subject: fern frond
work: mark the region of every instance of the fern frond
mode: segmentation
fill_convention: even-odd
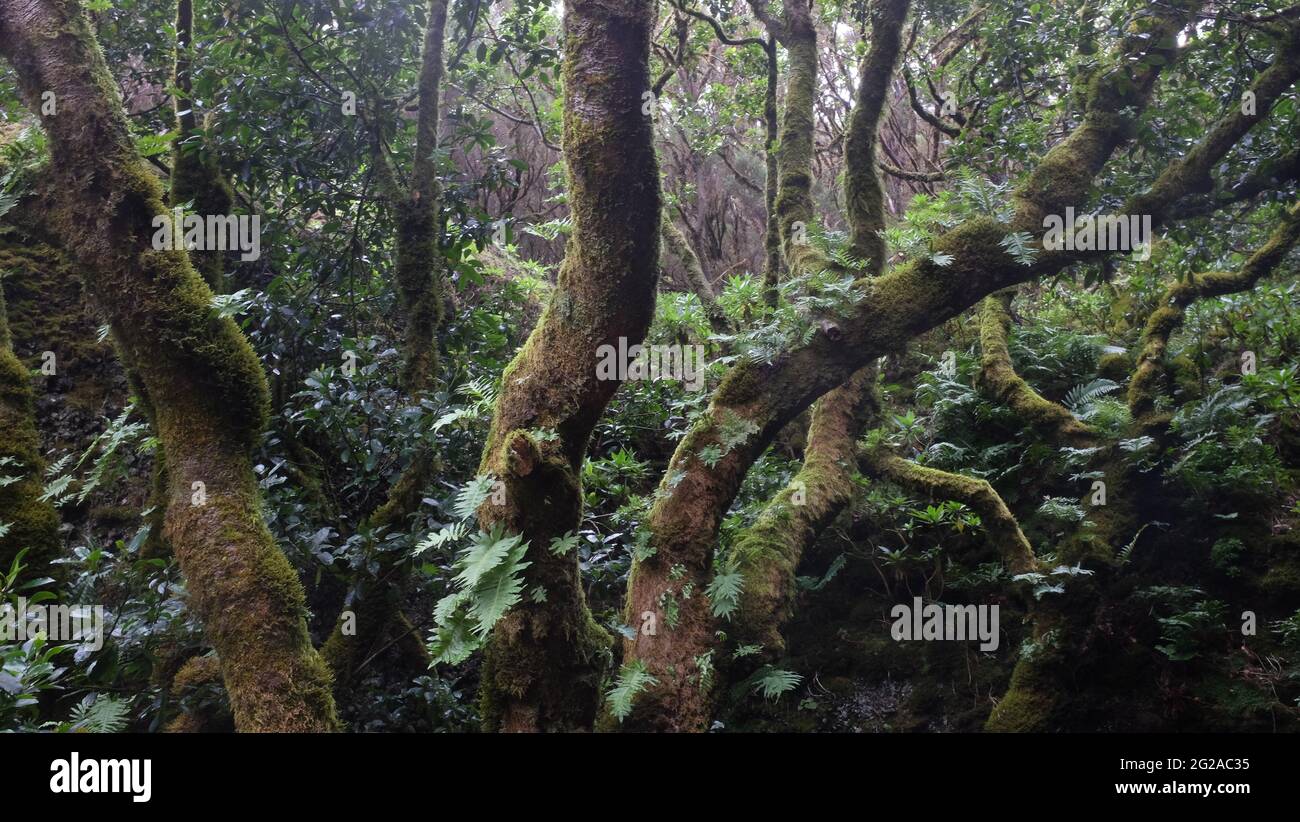
[[[1065,398],[1065,405],[1073,412],[1077,414],[1086,410],[1088,406],[1100,397],[1118,389],[1119,385],[1113,381],[1103,378],[1099,378],[1085,384],[1077,386],[1069,391]]]
[[[740,596],[743,590],[744,581],[743,576],[739,570],[734,568],[718,572],[706,588],[706,593],[709,599],[713,616],[729,620],[738,608]]]
[[[796,687],[802,679],[799,674],[770,666],[764,666],[751,677],[751,685],[753,693],[760,694],[765,698],[773,700]]]
[[[622,665],[614,686],[606,695],[611,714],[621,723],[631,712],[635,698],[646,689],[658,684],[658,679],[648,672],[642,659]]]
[[[105,694],[96,694],[88,696],[73,708],[70,718],[70,722],[73,731],[91,733],[118,733],[125,729],[128,723],[129,700],[123,699]]]
[[[467,520],[474,515],[477,510],[492,494],[496,479],[492,474],[486,474],[477,476],[464,485],[458,493],[452,512],[461,520]]]

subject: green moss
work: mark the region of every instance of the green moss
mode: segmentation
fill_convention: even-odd
[[[445,319],[443,275],[443,258],[437,246],[437,200],[418,199],[397,204],[397,221],[395,277],[405,314],[406,326],[403,339],[403,363],[402,384],[410,395],[429,389],[437,377],[438,365],[438,336]]]
[[[240,729],[315,731],[337,728],[328,670],[310,645],[304,619],[303,594],[296,575],[262,523],[259,494],[250,459],[267,419],[268,389],[258,359],[232,320],[216,316],[210,307],[212,293],[195,272],[184,252],[152,249],[153,219],[164,212],[159,183],[134,150],[115,83],[79,4],[36,5],[20,17],[3,13],[6,36],[0,46],[14,67],[25,100],[38,101],[41,88],[55,85],[77,99],[78,105],[43,120],[51,151],[49,230],[64,239],[66,249],[78,262],[88,291],[107,318],[126,361],[136,371],[154,409],[159,435],[167,454],[169,501],[166,529],[186,579],[191,603],[217,653]],[[193,481],[207,484],[207,505],[190,504]]]
[[[714,393],[713,398],[714,405],[720,407],[734,407],[743,406],[756,400],[762,396],[764,380],[760,365],[745,360],[730,369]]]
[[[37,576],[50,573],[53,568],[50,564],[61,547],[58,531],[58,516],[50,504],[39,500],[43,492],[42,473],[44,464],[40,454],[29,375],[7,344],[0,346],[0,458],[8,462],[0,467],[0,476],[16,477],[18,481],[0,485],[0,521],[9,527],[0,540],[0,567],[8,569],[19,552],[27,549],[24,561],[30,575]],[[5,302],[0,291],[0,323],[5,315]]]
[[[1017,574],[1035,570],[1039,565],[1032,548],[1021,530],[1019,524],[1002,499],[986,480],[921,466],[880,449],[873,451],[864,449],[858,456],[864,472],[874,476],[882,476],[906,488],[923,494],[934,500],[952,500],[964,503],[979,514],[990,542],[996,547],[1008,569]]]
[[[1275,268],[1300,238],[1300,205],[1294,205],[1287,211],[1266,242],[1254,252],[1237,272],[1205,272],[1170,286],[1165,292],[1158,307],[1146,321],[1137,367],[1127,389],[1130,414],[1146,430],[1158,427],[1161,421],[1155,410],[1162,386],[1167,377],[1165,358],[1169,340],[1185,320],[1187,306],[1198,299],[1247,290]],[[1189,360],[1182,360],[1174,368],[1174,379],[1183,390],[1194,395],[1200,391],[1200,370]]]
[[[1107,379],[1117,382],[1127,381],[1134,367],[1133,359],[1129,354],[1116,352],[1104,354],[1098,360],[1098,376]]]
[[[980,311],[981,370],[978,376],[979,386],[985,393],[1015,411],[1026,424],[1071,445],[1089,445],[1096,438],[1095,433],[1080,421],[1066,408],[1041,396],[1013,369],[1008,343],[1008,337],[1011,324],[1010,308],[1013,295],[1009,291],[987,297],[983,302]]]
[[[901,47],[901,30],[909,3],[896,1],[874,4],[871,27],[872,35],[870,48],[861,65],[856,98],[845,139],[845,190],[846,210],[851,233],[849,252],[865,262],[867,275],[878,275],[884,270],[886,250],[881,232],[885,226],[883,191],[876,162],[877,130]]]
[[[991,713],[984,729],[990,732],[1011,732],[1015,733],[1040,732],[1050,730],[1050,723],[1056,699],[1049,694],[1030,689],[1018,688],[1013,684],[1012,689],[1003,696]]]

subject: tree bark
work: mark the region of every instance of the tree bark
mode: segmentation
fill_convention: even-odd
[[[977,379],[980,388],[993,399],[1015,411],[1025,423],[1056,441],[1077,447],[1094,445],[1097,435],[1091,428],[1078,420],[1068,409],[1039,395],[1014,369],[1008,345],[1009,330],[1012,320],[1010,310],[1014,289],[984,298],[979,316],[982,366]]]
[[[1128,385],[1128,402],[1132,417],[1143,428],[1157,427],[1167,420],[1156,413],[1156,402],[1161,390],[1161,381],[1165,374],[1164,355],[1170,338],[1185,320],[1187,307],[1197,300],[1248,290],[1277,266],[1300,238],[1300,203],[1292,205],[1265,243],[1236,272],[1208,272],[1197,274],[1166,289],[1157,308],[1147,320],[1136,368]]]
[[[20,270],[25,263],[22,257],[0,249],[0,476],[18,480],[0,486],[0,526],[0,573],[8,571],[17,555],[27,549],[22,562],[30,576],[44,576],[56,567],[50,565],[62,544],[58,534],[59,517],[52,505],[42,501],[44,461],[41,456],[30,373],[13,351],[3,290],[3,280]]]
[[[372,157],[384,193],[397,219],[395,279],[406,317],[400,385],[412,399],[433,387],[438,377],[438,335],[445,317],[443,263],[439,247],[440,190],[434,156],[437,146],[445,32],[448,0],[429,0],[417,90],[418,108],[413,168],[405,185],[400,182],[384,146],[382,123],[373,123]],[[358,598],[339,618],[321,651],[334,672],[338,688],[348,687],[362,665],[388,647],[393,649],[403,667],[426,668],[430,660],[424,642],[402,609],[402,600],[409,582],[410,568],[397,557],[381,552],[377,572],[355,582]],[[371,528],[398,529],[418,510],[424,489],[434,475],[438,463],[434,454],[421,450],[393,483],[383,504],[370,517]]]
[[[867,275],[883,273],[886,250],[882,232],[885,227],[883,193],[876,160],[879,124],[901,48],[901,31],[909,6],[909,0],[883,0],[871,6],[871,44],[860,68],[856,97],[845,141],[845,200],[850,229],[849,253],[863,262]]]
[[[745,580],[737,628],[742,641],[761,644],[771,653],[778,653],[784,645],[778,630],[793,608],[794,572],[803,554],[852,498],[856,437],[879,410],[875,366],[868,365],[856,372],[848,381],[818,401],[813,409],[803,466],[787,488],[779,493],[735,544],[737,566]],[[847,213],[851,229],[851,252],[863,261],[867,276],[878,276],[885,264],[883,193],[874,160],[879,122],[901,46],[901,30],[908,12],[909,0],[881,0],[871,6],[871,45],[862,63],[855,104],[846,141]],[[810,186],[808,178],[788,177],[781,181],[787,185]],[[796,122],[802,120],[787,113],[787,119]]]
[[[992,291],[1058,271],[1073,260],[1065,254],[1044,255],[1034,267],[1021,266],[998,244],[1011,231],[1041,232],[1045,216],[1085,202],[1094,177],[1118,146],[1131,136],[1134,120],[1145,108],[1162,67],[1176,60],[1175,34],[1185,26],[1197,3],[1182,0],[1134,22],[1118,48],[1109,73],[1092,84],[1089,110],[1076,130],[1048,153],[1016,194],[1016,213],[1009,225],[988,219],[973,219],[935,239],[934,250],[952,256],[952,263],[939,267],[930,257],[903,264],[884,276],[861,282],[866,294],[847,317],[826,318],[808,342],[767,363],[745,363],[733,368],[716,391],[708,411],[677,447],[649,521],[653,554],[633,565],[626,614],[659,614],[661,597],[688,584],[702,591],[711,573],[713,545],[719,525],[749,469],[779,430],[808,405],[866,363],[967,308]],[[708,724],[708,698],[686,680],[695,676],[697,660],[713,646],[715,627],[702,596],[682,601],[674,630],[640,634],[625,644],[625,660],[641,663],[661,684],[646,692],[632,714],[638,726],[699,730]],[[787,97],[787,123],[792,97],[814,91],[793,77],[799,63],[815,56],[815,43],[791,50],[791,89]],[[777,203],[783,226],[791,225],[803,212],[800,198]],[[699,459],[699,448],[717,444],[724,457],[709,464]],[[799,172],[782,159],[781,178]]]
[[[652,319],[658,273],[660,194],[651,119],[642,109],[650,83],[648,56],[654,5],[646,0],[571,0],[564,13],[564,145],[573,228],[554,293],[537,327],[506,372],[479,472],[494,475],[505,484],[505,504],[485,503],[478,515],[483,528],[499,523],[529,540],[527,583],[546,589],[546,602],[522,602],[501,620],[489,641],[482,677],[482,713],[486,728],[516,731],[590,729],[600,701],[599,683],[611,641],[587,611],[575,556],[555,556],[548,548],[551,540],[577,528],[581,520],[580,471],[590,433],[619,383],[598,376],[599,346],[640,343]]]
[[[168,456],[169,503],[165,527],[187,582],[191,604],[218,655],[238,728],[256,731],[323,731],[337,728],[328,669],[308,641],[302,588],[295,572],[274,543],[261,517],[259,492],[250,459],[267,417],[267,384],[256,356],[231,319],[213,316],[210,292],[182,250],[153,249],[154,217],[165,214],[160,187],[133,148],[116,87],[80,5],[52,0],[13,0],[0,5],[0,52],[13,66],[25,103],[38,112],[46,90],[56,95],[57,114],[41,116],[51,151],[49,195],[54,203],[53,226],[82,267],[88,290],[112,327],[127,366],[138,374],[156,407],[159,435]]]

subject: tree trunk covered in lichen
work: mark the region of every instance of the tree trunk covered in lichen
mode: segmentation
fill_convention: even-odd
[[[660,196],[651,120],[642,113],[643,95],[650,87],[648,56],[654,5],[644,0],[576,0],[566,5],[564,20],[564,146],[573,228],[555,289],[540,322],[505,373],[480,469],[504,482],[504,504],[485,503],[478,515],[483,526],[501,525],[529,540],[527,584],[546,590],[546,602],[523,602],[502,619],[490,637],[483,668],[482,715],[487,728],[507,730],[559,730],[591,727],[599,704],[599,682],[612,643],[607,633],[592,620],[585,603],[575,555],[557,556],[547,549],[552,539],[579,528],[582,509],[580,471],[590,434],[619,382],[597,377],[598,349],[603,345],[635,344],[643,339],[652,317],[658,272]]]
[[[0,51],[14,68],[25,103],[39,112],[43,92],[52,91],[60,102],[57,114],[40,118],[49,138],[51,171],[46,192],[52,204],[52,227],[82,267],[89,294],[110,323],[128,368],[135,369],[155,406],[160,438],[168,456],[169,501],[166,528],[188,586],[191,604],[220,659],[223,677],[240,730],[321,731],[337,727],[328,669],[310,645],[305,624],[303,594],[297,575],[273,542],[263,520],[250,456],[267,416],[267,386],[257,358],[233,322],[210,311],[211,293],[183,252],[152,249],[153,217],[165,213],[160,186],[133,148],[116,88],[84,14],[78,6],[53,0],[16,0],[0,5]]]
[[[1015,193],[1016,210],[1010,224],[975,218],[935,238],[932,251],[952,257],[943,267],[930,257],[908,262],[880,277],[861,281],[865,295],[848,317],[825,321],[809,341],[770,363],[744,363],[733,368],[713,396],[711,406],[677,447],[649,520],[653,556],[633,564],[626,614],[659,613],[661,599],[687,585],[702,591],[711,576],[714,541],[722,519],[746,473],[780,429],[817,398],[844,381],[862,365],[962,311],[996,290],[1057,272],[1073,261],[1068,253],[1043,254],[1034,266],[1022,266],[999,245],[1009,231],[1041,231],[1044,216],[1085,204],[1094,178],[1118,146],[1131,137],[1135,120],[1147,106],[1157,75],[1178,56],[1173,38],[1186,23],[1195,3],[1183,0],[1132,22],[1108,68],[1091,83],[1088,110],[1072,134],[1048,152]],[[642,632],[625,644],[625,659],[638,660],[662,683],[647,692],[632,713],[636,726],[690,729],[704,728],[708,718],[704,700],[690,680],[698,680],[696,661],[713,646],[715,625],[701,596],[681,601],[675,628],[652,635]],[[815,92],[815,70],[811,72],[812,87],[794,82],[803,64],[816,55],[815,41],[789,41],[791,70],[786,109],[789,123],[792,96]],[[791,228],[803,213],[800,198],[777,200],[782,224]],[[784,164],[787,153],[799,158],[798,143],[792,152],[783,135],[781,177],[800,172]],[[706,465],[698,451],[709,445],[719,445],[723,458]],[[796,244],[794,250],[806,257],[817,254]]]

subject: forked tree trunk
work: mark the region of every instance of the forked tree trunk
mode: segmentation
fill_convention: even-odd
[[[1009,225],[988,219],[972,219],[935,239],[934,250],[953,258],[947,267],[926,258],[900,265],[884,276],[861,281],[867,297],[854,305],[850,316],[825,319],[809,341],[770,363],[745,363],[734,367],[716,391],[708,410],[677,447],[650,518],[651,538],[646,559],[633,564],[626,610],[629,617],[662,612],[665,598],[706,587],[712,572],[713,550],[719,525],[748,471],[780,429],[808,405],[875,358],[958,313],[997,289],[1058,271],[1070,262],[1068,255],[1047,255],[1033,267],[1020,266],[1000,244],[1009,231],[1040,231],[1044,216],[1084,202],[1095,174],[1132,132],[1132,119],[1114,113],[1123,110],[1136,116],[1146,107],[1162,67],[1177,58],[1174,35],[1185,26],[1196,0],[1180,0],[1132,23],[1117,50],[1113,71],[1090,88],[1089,110],[1073,133],[1048,153],[1015,194],[1016,212]],[[700,687],[700,663],[715,644],[716,626],[704,597],[693,596],[677,603],[672,630],[640,633],[625,645],[625,658],[640,665],[660,682],[640,696],[631,719],[637,727],[700,729],[708,726],[708,689]],[[805,66],[816,45],[786,40],[792,65],[787,98],[787,123],[792,96],[814,94]],[[781,223],[792,230],[802,205],[798,197],[777,200]],[[780,177],[803,173],[787,162],[783,135]],[[794,260],[816,260],[813,246],[795,246]],[[716,444],[723,458],[701,461],[700,449]],[[802,145],[795,144],[794,159],[799,161]]]
[[[879,413],[875,365],[868,365],[814,404],[803,465],[790,484],[767,505],[753,526],[743,533],[735,545],[737,565],[744,579],[737,630],[740,642],[763,645],[769,658],[785,647],[779,628],[793,610],[795,571],[806,550],[852,499],[856,466],[856,442],[865,425]],[[879,0],[871,5],[871,45],[863,60],[845,148],[847,218],[850,226],[850,252],[863,262],[870,277],[882,272],[885,262],[883,193],[875,161],[879,122],[901,48],[901,32],[910,0]],[[809,178],[793,175],[781,178],[784,185],[812,186]],[[787,101],[787,124],[808,119],[790,111]],[[811,106],[811,98],[794,98],[794,102]]]
[[[521,602],[496,626],[486,651],[482,689],[482,715],[487,728],[513,731],[590,729],[600,702],[599,683],[612,644],[608,634],[593,621],[584,600],[575,552],[558,557],[548,549],[551,540],[579,527],[582,509],[580,470],[591,432],[619,383],[598,376],[599,347],[639,344],[652,321],[659,254],[660,188],[652,132],[648,53],[654,6],[649,0],[571,0],[564,14],[564,150],[573,227],[555,291],[538,325],[506,371],[479,472],[496,475],[505,484],[505,504],[485,503],[478,514],[485,528],[498,523],[529,540],[527,585],[546,590],[545,602]]]
[[[187,582],[191,604],[217,654],[238,727],[242,730],[323,731],[337,727],[329,671],[308,640],[302,587],[293,568],[275,545],[263,521],[250,457],[267,418],[268,390],[258,359],[231,319],[218,318],[210,308],[212,294],[182,251],[154,249],[155,217],[165,213],[160,187],[134,149],[114,82],[80,5],[62,0],[8,0],[0,5],[0,51],[15,70],[23,99],[33,111],[41,111],[46,92],[53,93],[57,112],[40,116],[52,152],[47,194],[53,202],[51,229],[82,266],[89,294],[109,321],[128,368],[136,372],[155,406],[159,435],[167,454],[169,503],[165,527]]]

